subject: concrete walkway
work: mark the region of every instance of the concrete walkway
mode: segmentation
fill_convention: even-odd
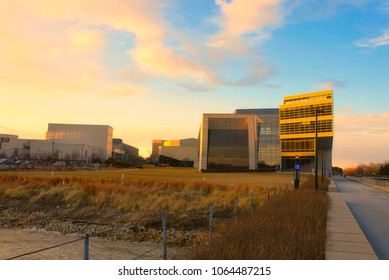
[[[331,201],[330,207],[328,212],[327,231],[326,260],[376,260],[378,259],[372,248],[348,207],[343,198],[341,193],[337,192],[336,184],[331,180],[328,193]]]

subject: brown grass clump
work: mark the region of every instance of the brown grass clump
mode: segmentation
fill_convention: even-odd
[[[266,206],[256,209],[251,215],[241,216],[239,219],[221,223],[215,230],[215,235],[210,246],[203,243],[193,251],[189,258],[198,259],[259,259],[282,260],[305,260],[324,259],[325,255],[326,226],[327,218],[328,199],[325,192],[313,190],[313,177],[301,189],[272,198]]]

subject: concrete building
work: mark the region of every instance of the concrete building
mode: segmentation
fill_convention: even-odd
[[[57,161],[59,160],[91,162],[102,154],[99,147],[83,144],[60,143],[47,140],[27,139],[20,139],[17,137],[12,137],[7,142],[3,142],[1,147],[0,152],[5,158],[22,159],[30,159],[48,161]]]
[[[258,161],[258,136],[260,129],[260,124],[264,122],[254,114],[204,114],[200,128],[199,143],[199,170],[204,171],[208,170],[223,171],[252,170],[257,169]]]
[[[325,91],[313,92],[284,97],[284,102],[280,107],[280,130],[281,150],[282,170],[291,170],[296,162],[300,164],[303,171],[313,171],[315,166],[315,158],[317,157],[319,168],[319,173],[327,173],[330,169],[332,165],[333,124],[333,93],[331,89]]]
[[[112,150],[113,128],[107,125],[95,125],[73,124],[58,124],[48,123],[48,130],[46,134],[46,140],[56,143],[77,144],[85,144],[85,145],[97,147],[100,153],[93,155],[103,160],[105,160],[112,156]],[[86,157],[90,157],[87,153]]]
[[[260,126],[259,137],[258,160],[258,169],[264,171],[279,171],[281,164],[281,159],[279,127],[279,108],[266,108],[264,109],[236,109],[235,112],[237,114],[254,114],[258,116],[263,122]]]
[[[58,124],[53,124],[49,123],[46,135],[46,140],[30,139],[21,139],[16,135],[4,134],[0,134],[0,154],[5,158],[32,159],[47,161],[57,161],[61,160],[77,162],[73,164],[86,163],[91,163],[97,160],[103,161],[111,157],[117,160],[125,163],[129,163],[138,159],[139,150],[136,148],[124,143],[121,139],[116,138],[112,138],[113,128],[107,125]]]
[[[31,158],[39,160],[43,160],[50,159],[53,161],[70,161],[81,162],[79,161],[90,163],[96,159],[100,159],[101,150],[99,147],[85,144],[71,143],[64,143],[56,142],[48,140],[29,140],[30,148],[30,152]]]
[[[116,138],[114,138],[112,143],[112,150],[113,150],[112,154],[112,158],[117,161],[128,164],[135,163],[137,160],[139,156],[139,149],[124,143],[122,139]]]
[[[8,158],[18,158],[23,156],[28,152],[28,143],[26,146],[25,140],[21,139],[16,135],[6,134],[0,134],[0,155],[1,153],[0,159],[1,157]]]
[[[11,140],[9,139],[18,139],[18,135],[6,134],[0,134],[0,147],[1,149],[1,144],[3,143],[7,143]]]

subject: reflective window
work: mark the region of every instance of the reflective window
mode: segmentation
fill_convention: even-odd
[[[208,164],[207,169],[212,170],[245,170],[249,169],[249,160],[248,137],[248,122],[247,118],[236,118],[232,119],[224,118],[210,118],[209,121],[208,142]]]
[[[266,109],[240,109],[236,110],[236,114],[256,114],[264,123],[259,124],[258,133],[258,146],[259,144],[258,153],[258,168],[262,170],[269,170],[276,171],[276,169],[280,167],[280,160],[281,156],[279,130],[279,109],[275,108],[270,108]]]

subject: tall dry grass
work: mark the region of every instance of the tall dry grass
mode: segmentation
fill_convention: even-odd
[[[49,179],[53,177],[56,178],[77,178],[98,181],[103,180],[120,182],[123,174],[124,176],[124,181],[131,180],[154,181],[183,182],[186,184],[190,184],[195,181],[205,181],[209,183],[222,184],[227,186],[243,184],[250,186],[255,186],[260,185],[264,187],[272,187],[278,184],[283,185],[290,184],[293,179],[293,173],[241,172],[233,173],[201,173],[192,168],[151,168],[149,169],[106,170],[84,171],[58,171],[54,170],[52,175],[51,171],[36,171],[0,172],[0,177],[13,176],[22,176],[25,178],[32,178],[37,177]],[[301,174],[301,179],[305,180],[307,174]]]
[[[323,259],[325,250],[325,231],[328,200],[323,190],[329,181],[321,183],[319,192],[315,192],[313,176],[309,176],[299,190],[290,192],[274,192],[274,188],[270,188],[270,200],[268,201],[268,190],[260,185],[242,184],[230,185],[205,181],[187,181],[151,179],[127,179],[122,184],[120,180],[111,178],[106,179],[73,177],[24,176],[20,175],[0,176],[0,204],[31,212],[36,211],[50,212],[55,208],[57,213],[63,213],[65,219],[78,219],[86,217],[91,220],[112,212],[125,214],[124,218],[118,218],[125,223],[136,223],[160,227],[160,215],[162,211],[168,211],[168,226],[196,229],[208,226],[210,204],[215,206],[215,217],[219,218],[214,233],[211,249],[206,241],[196,246],[190,255],[184,258],[203,259]],[[239,201],[238,218],[233,220],[235,203],[237,196]],[[255,210],[251,209],[251,194],[255,194]]]
[[[210,204],[216,206],[215,216],[227,218],[233,216],[236,196],[239,198],[239,211],[244,212],[249,210],[251,206],[251,195],[255,194],[254,198],[257,205],[262,204],[267,196],[265,189],[260,186],[250,186],[243,184],[238,184],[230,186],[202,181],[185,182],[161,180],[147,180],[139,179],[127,180],[122,184],[120,180],[108,179],[93,180],[74,177],[63,177],[57,178],[24,176],[0,176],[0,203],[12,200],[17,201],[22,208],[31,211],[48,211],[55,208],[66,208],[66,212],[70,212],[68,208],[73,208],[76,216],[77,209],[90,207],[89,211],[103,211],[107,209],[121,213],[132,213],[130,220],[141,223],[150,220],[145,217],[154,215],[159,223],[160,219],[159,212],[168,211],[171,217],[178,221],[177,226],[181,223],[187,227],[193,222],[202,219],[202,223],[196,222],[196,226],[206,226]],[[187,221],[181,221],[184,217]]]
[[[283,260],[307,260],[324,259],[325,255],[328,200],[325,192],[313,190],[313,178],[306,182],[301,189],[272,198],[266,206],[257,209],[250,215],[243,216],[236,220],[221,223],[215,230],[215,235],[210,247],[204,243],[194,249],[190,254],[189,258],[198,259],[260,259]]]

